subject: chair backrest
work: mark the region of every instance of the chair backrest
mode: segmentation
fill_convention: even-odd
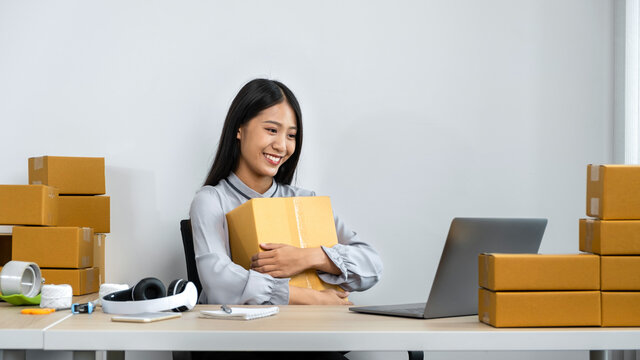
[[[180,227],[181,231],[186,263],[188,280],[194,283],[198,291],[199,296],[202,290],[202,286],[199,277],[196,265],[194,248],[191,224],[190,219],[180,220]]]

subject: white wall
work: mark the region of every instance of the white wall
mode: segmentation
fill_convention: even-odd
[[[40,155],[105,156],[107,165],[107,192],[112,198],[112,232],[107,241],[107,281],[133,283],[144,276],[156,276],[167,282],[186,273],[177,221],[186,217],[192,196],[202,183],[210,165],[227,108],[242,84],[256,76],[282,80],[294,91],[302,104],[306,137],[296,185],[331,196],[335,211],[381,252],[385,265],[384,279],[370,291],[350,297],[358,304],[425,301],[452,216],[548,217],[549,221],[541,252],[578,252],[578,218],[585,215],[585,164],[613,162],[613,28],[613,1],[488,0],[267,2],[261,1],[104,1],[17,2],[1,0],[0,9],[0,184],[27,183],[27,157]]]

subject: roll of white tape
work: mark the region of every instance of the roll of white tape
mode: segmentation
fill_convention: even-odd
[[[42,278],[40,270],[37,264],[31,262],[15,261],[11,261],[5,264],[0,273],[0,291],[4,295],[22,294],[27,297],[36,297],[40,292],[42,284]]]
[[[112,284],[106,283],[101,285],[100,284],[98,304],[99,303],[101,303],[102,298],[107,295],[117,291],[125,290],[130,288],[129,285],[125,284]]]
[[[72,304],[72,300],[73,292],[71,285],[65,284],[60,285],[42,285],[41,300],[40,307],[43,308],[66,309],[70,308]]]

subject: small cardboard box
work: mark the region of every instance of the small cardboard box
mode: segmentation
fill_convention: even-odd
[[[579,227],[580,241],[580,250],[586,252],[604,255],[640,255],[640,220],[615,220],[611,221],[592,219],[580,219]]]
[[[640,166],[636,165],[588,165],[587,176],[587,216],[595,217],[604,220],[640,219]]]
[[[72,286],[74,296],[83,295],[98,292],[99,288],[99,269],[94,267],[93,268],[79,269],[53,269],[41,268],[42,277],[45,279],[45,284],[53,284],[57,285],[64,284],[68,284]]]
[[[494,254],[487,253],[479,255],[478,262],[479,286],[493,291],[512,290],[600,290],[600,256],[585,254],[557,255],[525,254]]]
[[[0,185],[0,224],[13,225],[38,225],[55,226],[58,222],[58,189],[43,185]]]
[[[603,291],[601,294],[602,298],[602,326],[606,327],[621,326],[640,326],[640,303],[640,292],[607,292]]]
[[[110,196],[59,196],[59,215],[58,226],[93,227],[95,233],[110,233]]]
[[[607,290],[630,291],[628,290],[640,291],[640,256],[601,256],[601,290]]]
[[[6,234],[0,233],[0,267],[7,263],[7,262],[11,261],[12,251],[12,234]]]
[[[105,281],[105,246],[106,234],[95,234],[93,244],[94,244],[93,251],[94,263],[94,267],[98,268],[100,273],[99,278],[99,285],[103,284]]]
[[[13,232],[12,260],[34,262],[41,267],[50,268],[87,268],[93,266],[93,230],[89,228],[69,227],[29,227],[15,226]]]
[[[601,326],[601,299],[599,291],[559,291],[503,292],[493,292],[480,287],[478,313],[479,321],[486,323],[495,327],[555,327],[578,326]]]
[[[105,194],[105,163],[104,158],[88,157],[72,157],[43,156],[37,157],[29,158],[29,184],[42,184],[52,186],[58,188],[60,194],[74,194],[97,195]]]
[[[337,237],[330,199],[326,197],[291,197],[289,198],[258,198],[249,200],[226,215],[229,231],[232,260],[246,269],[250,269],[251,257],[255,254],[263,251],[258,244],[265,243],[277,243],[286,244],[302,248],[310,248],[324,246],[330,247],[337,244]],[[290,285],[321,290],[329,288],[339,288],[321,281],[314,270],[308,270],[291,278]]]

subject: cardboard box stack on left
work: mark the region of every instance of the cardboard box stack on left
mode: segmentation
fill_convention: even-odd
[[[105,158],[41,156],[28,159],[29,185],[0,185],[0,225],[13,225],[10,241],[6,240],[9,236],[0,236],[0,266],[10,260],[28,261],[38,264],[41,268],[45,284],[71,284],[74,296],[97,292],[101,283],[105,281],[104,272],[104,233],[110,232],[110,198],[105,195]],[[96,236],[100,236],[100,246],[96,246],[95,241]],[[101,259],[95,259],[96,252]],[[6,252],[11,255],[8,260]]]

